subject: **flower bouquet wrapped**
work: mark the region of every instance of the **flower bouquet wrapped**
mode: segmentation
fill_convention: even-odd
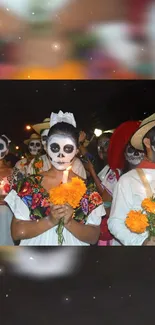
[[[139,234],[144,232],[148,230],[149,234],[150,237],[155,236],[155,198],[154,196],[150,198],[146,198],[142,201],[141,208],[142,206],[142,210],[136,211],[131,210],[128,214],[126,219],[125,222],[126,225],[131,232],[134,232]]]

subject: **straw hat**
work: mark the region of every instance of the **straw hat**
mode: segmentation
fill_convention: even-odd
[[[125,149],[132,136],[139,127],[140,123],[139,121],[127,121],[123,123],[116,128],[110,140],[110,142],[108,150],[108,163],[111,169],[114,170],[119,169],[123,169],[125,166],[125,154],[124,156]]]
[[[24,141],[24,144],[28,145],[30,141],[35,140],[40,140],[40,136],[37,134],[33,133],[30,137],[30,138]]]
[[[41,130],[45,130],[50,128],[50,118],[45,118],[42,123],[36,124],[31,127],[35,130],[36,133],[40,134]]]
[[[154,126],[155,128],[155,113],[150,116],[142,121],[139,128],[138,129],[134,134],[131,139],[131,145],[135,148],[139,150],[144,150],[143,145],[143,139],[144,137],[150,129],[151,130]]]

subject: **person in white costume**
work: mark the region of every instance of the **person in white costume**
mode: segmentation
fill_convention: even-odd
[[[138,150],[144,150],[145,156],[141,163],[139,164],[137,169],[134,169],[123,175],[118,182],[115,188],[111,210],[110,217],[108,221],[108,226],[111,233],[112,233],[116,240],[113,241],[113,245],[136,246],[143,246],[155,245],[154,237],[149,240],[147,231],[141,234],[139,234],[132,232],[126,227],[125,222],[127,215],[130,210],[141,210],[141,204],[143,199],[149,196],[152,196],[155,192],[155,113],[143,121],[138,129],[131,138],[131,142],[132,146]],[[148,192],[148,187],[149,189],[149,195]]]
[[[47,154],[47,142],[48,133],[50,128],[50,120],[49,118],[45,118],[42,123],[36,124],[31,127],[35,130],[35,132],[41,136],[41,140],[44,150],[46,153],[46,154],[45,154],[41,156],[43,163],[42,171],[48,171],[51,167],[51,163],[49,158]],[[87,178],[85,169],[80,159],[76,157],[75,157],[72,163],[72,171],[77,175],[84,179],[86,179]],[[33,163],[33,162],[34,161],[30,162]]]
[[[25,176],[26,176],[29,174],[33,174],[37,173],[38,169],[35,168],[35,162],[38,162],[39,158],[41,157],[42,147],[40,136],[34,133],[30,136],[30,138],[24,141],[24,143],[27,147],[28,145],[29,156],[28,154],[27,158],[24,158],[18,161],[15,166],[13,171],[14,175],[15,180],[18,173],[20,173]],[[33,159],[33,163],[32,161]]]
[[[11,228],[13,238],[21,241],[19,245],[28,246],[26,245],[35,246],[43,245],[46,246],[58,246],[58,236],[56,232],[59,221],[63,218],[64,222],[63,237],[64,238],[63,245],[70,246],[88,246],[97,242],[99,237],[101,220],[105,213],[102,199],[98,193],[93,191],[88,193],[88,198],[82,198],[80,205],[81,210],[79,215],[85,217],[84,222],[79,222],[74,219],[74,213],[78,213],[79,209],[74,211],[70,205],[50,205],[46,206],[45,199],[40,199],[42,190],[48,194],[50,189],[58,186],[62,181],[64,175],[64,171],[70,167],[74,158],[77,153],[78,140],[78,136],[76,128],[76,123],[73,114],[60,112],[57,114],[51,113],[50,130],[48,134],[47,143],[47,152],[51,162],[51,169],[40,176],[38,175],[31,176],[31,180],[33,177],[33,191],[27,179],[19,193],[19,190],[12,190],[6,198],[5,200],[13,211],[14,215]],[[70,181],[76,176],[70,168],[68,176],[68,181]],[[40,182],[39,192],[35,189],[39,178]],[[34,204],[38,209],[33,208]]]

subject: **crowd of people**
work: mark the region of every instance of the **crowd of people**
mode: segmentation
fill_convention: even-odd
[[[150,237],[148,230],[137,233],[127,227],[126,219],[129,211],[139,211],[144,198],[154,196],[155,176],[154,172],[155,164],[155,113],[143,121],[127,121],[118,126],[113,132],[103,133],[97,140],[97,150],[100,161],[100,171],[96,166],[96,158],[89,148],[87,136],[84,131],[79,132],[73,114],[60,112],[57,114],[53,113],[41,123],[32,126],[34,133],[24,142],[27,146],[29,154],[15,164],[13,168],[9,166],[6,160],[9,150],[10,141],[6,135],[0,135],[0,246],[14,245],[31,246],[55,246],[59,245],[72,246],[87,246],[91,245],[106,246],[155,246],[154,237]],[[63,201],[64,192],[62,185],[72,185],[71,201]],[[78,205],[68,203],[75,200],[78,194],[80,198]],[[69,187],[64,187],[65,194],[69,192]],[[51,199],[51,193],[55,196],[54,204]],[[85,187],[85,193],[80,195]]]

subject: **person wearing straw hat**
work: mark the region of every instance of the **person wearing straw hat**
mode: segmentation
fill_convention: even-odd
[[[43,164],[43,168],[42,171],[48,171],[51,167],[51,163],[49,158],[47,154],[47,148],[46,143],[47,145],[47,140],[48,134],[50,127],[50,118],[45,118],[42,123],[36,124],[32,126],[36,133],[40,135],[42,144],[45,152],[46,152],[42,157]],[[84,179],[86,179],[87,178],[85,169],[81,161],[78,157],[75,157],[75,158],[72,164],[72,168],[73,172]],[[33,163],[33,162],[34,161],[30,162]]]
[[[142,201],[147,197],[151,197],[155,190],[155,113],[150,116],[142,121],[138,129],[133,135],[131,139],[131,145],[137,150],[143,150],[145,154],[144,158],[138,166],[138,168],[132,170],[122,176],[116,186],[114,193],[110,217],[108,221],[108,226],[110,231],[116,239],[113,241],[113,245],[138,246],[151,246],[151,245],[155,246],[154,238],[148,239],[149,235],[148,230],[142,233],[138,233],[132,232],[127,227],[125,223],[128,213],[132,210],[138,211],[142,209],[141,206]]]
[[[22,159],[17,162],[14,168],[14,178],[15,180],[18,174],[26,175],[31,174],[35,174],[40,171],[40,170],[42,167],[42,161],[41,157],[42,147],[40,136],[37,134],[33,133],[30,137],[24,141],[24,143],[28,148],[29,154],[25,156],[27,157]],[[33,160],[33,163],[30,162]]]

